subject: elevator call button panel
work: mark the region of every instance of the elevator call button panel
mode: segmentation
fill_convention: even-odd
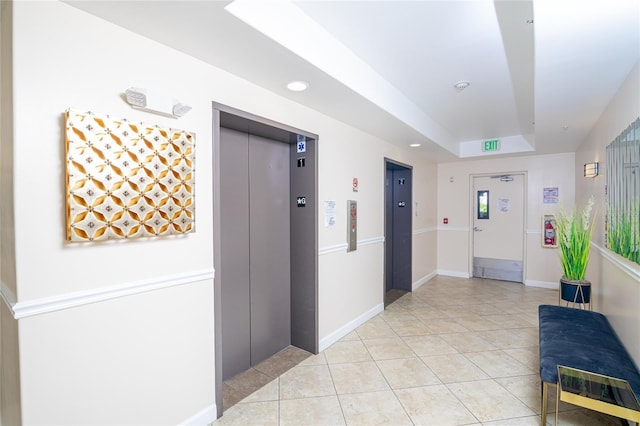
[[[353,251],[357,249],[357,201],[353,200],[348,200],[347,211],[347,220],[348,226],[347,233],[348,231],[347,241],[348,243],[347,252]]]

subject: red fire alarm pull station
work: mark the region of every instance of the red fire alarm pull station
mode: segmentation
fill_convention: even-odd
[[[444,224],[448,224],[448,218],[444,218],[443,221]]]

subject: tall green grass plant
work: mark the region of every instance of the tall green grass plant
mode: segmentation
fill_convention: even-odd
[[[640,231],[639,227],[640,211],[640,201],[636,201],[630,208],[628,212],[620,212],[616,214],[613,208],[610,208],[608,223],[607,236],[608,248],[614,252],[636,263],[640,263]]]
[[[584,280],[585,274],[589,259],[590,251],[590,244],[593,232],[595,213],[593,209],[594,200],[592,196],[584,208],[576,208],[569,214],[561,210],[556,220],[556,224],[561,263],[564,275],[568,280],[580,281]]]

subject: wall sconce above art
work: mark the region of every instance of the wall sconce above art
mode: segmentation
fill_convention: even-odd
[[[599,164],[598,162],[594,162],[592,163],[588,163],[584,164],[584,177],[589,177],[594,178],[598,176],[599,174]]]
[[[192,107],[177,100],[159,93],[140,88],[132,87],[125,91],[127,101],[133,108],[174,118],[178,118],[184,115],[190,111]]]

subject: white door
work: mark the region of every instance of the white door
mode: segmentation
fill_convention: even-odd
[[[478,176],[473,178],[473,195],[474,199],[473,222],[473,276],[519,282],[523,282],[524,220],[524,174],[508,174],[496,176]]]

